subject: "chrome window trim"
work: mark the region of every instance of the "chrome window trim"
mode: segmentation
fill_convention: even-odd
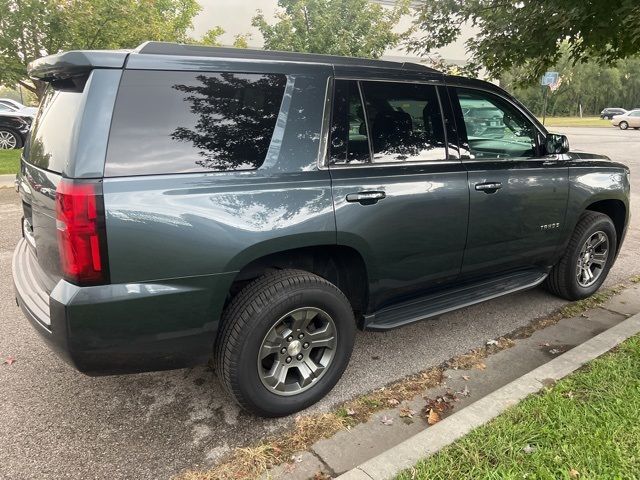
[[[328,170],[328,147],[331,123],[333,96],[333,77],[329,76],[327,79],[325,91],[325,100],[323,106],[322,121],[320,139],[316,163],[319,170]]]

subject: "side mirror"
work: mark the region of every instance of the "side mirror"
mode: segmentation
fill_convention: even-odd
[[[569,152],[569,143],[568,139],[565,135],[557,134],[548,134],[545,140],[545,148],[547,154],[563,154]]]

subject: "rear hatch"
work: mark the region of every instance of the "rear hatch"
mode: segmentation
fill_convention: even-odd
[[[60,234],[68,234],[65,223],[60,220],[61,197],[56,195],[64,183],[67,194],[65,205],[78,208],[78,203],[73,195],[87,191],[88,185],[97,196],[101,194],[101,170],[88,170],[78,163],[89,153],[96,156],[96,145],[102,143],[106,146],[110,118],[109,105],[104,103],[104,97],[115,96],[115,91],[95,92],[89,96],[90,83],[98,85],[105,84],[105,80],[95,73],[103,69],[120,69],[124,64],[126,52],[69,52],[40,59],[30,65],[29,72],[32,77],[49,83],[34,120],[30,136],[24,148],[18,179],[19,192],[23,208],[22,233],[27,245],[29,260],[33,265],[31,279],[37,285],[31,285],[49,294],[61,278],[68,278],[68,261],[61,259]],[[70,242],[66,252],[73,256],[78,243]],[[95,117],[101,120],[100,125],[90,124]],[[79,225],[71,225],[77,229],[86,227],[81,221]],[[117,79],[108,79],[111,84],[115,82],[117,90]],[[104,152],[100,161],[104,162]],[[99,98],[97,102],[90,97]],[[101,139],[94,132],[99,132]]]
[[[31,137],[24,148],[19,177],[19,189],[23,209],[22,232],[31,252],[41,268],[39,278],[48,293],[62,277],[57,239],[56,218],[56,191],[73,152],[72,131],[74,120],[80,116],[84,85],[82,83],[73,88],[67,84],[65,90],[59,85],[49,87],[41,103],[32,128]]]

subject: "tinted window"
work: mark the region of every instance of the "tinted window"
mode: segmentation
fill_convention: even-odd
[[[334,93],[330,142],[330,154],[331,162],[335,164],[361,163],[370,161],[370,153],[367,132],[367,128],[358,85],[356,81],[336,80],[334,88]]]
[[[286,80],[285,75],[224,73],[126,71],[123,76],[115,106],[104,176],[109,176],[256,169],[263,163],[269,147],[283,96]]]
[[[515,106],[495,95],[483,91],[462,89],[456,88],[455,91],[462,111],[470,152],[472,158],[513,158],[534,156],[536,143],[536,132],[533,125]]]
[[[70,161],[70,152],[74,128],[74,120],[79,118],[83,95],[80,90],[63,90],[50,86],[41,101],[32,129],[30,139],[26,146],[24,155],[28,162],[38,167],[58,173],[62,172],[66,163]]]
[[[367,117],[371,134],[374,155],[373,162],[392,162],[442,160],[446,158],[445,137],[442,116],[435,86],[411,83],[373,82],[361,82],[366,106]]]

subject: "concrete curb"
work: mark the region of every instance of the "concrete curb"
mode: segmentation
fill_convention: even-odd
[[[551,382],[559,380],[573,372],[588,362],[607,352],[632,336],[640,332],[640,314],[636,314],[593,338],[528,373],[403,442],[338,477],[339,480],[381,480],[392,479],[403,470],[412,466],[420,460],[433,454],[478,427],[493,419],[509,407],[516,404],[530,394],[538,392]]]
[[[15,181],[16,175],[14,174],[2,174],[4,175],[0,175],[0,188],[15,188]]]

